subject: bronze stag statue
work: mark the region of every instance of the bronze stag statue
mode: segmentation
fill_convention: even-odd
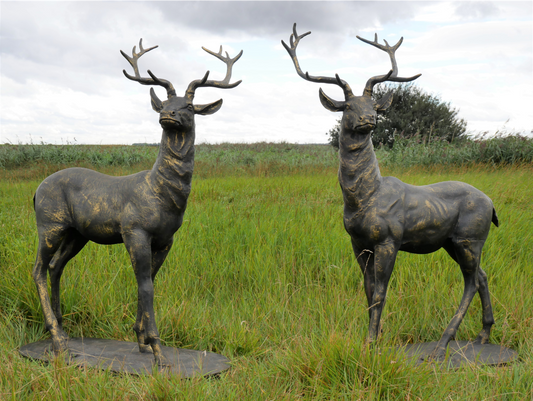
[[[60,279],[66,264],[90,241],[105,245],[123,243],[129,253],[138,286],[138,301],[136,321],[133,328],[136,333],[140,352],[153,352],[157,366],[164,366],[165,362],[154,314],[154,279],[172,246],[174,233],[180,228],[190,192],[194,164],[195,114],[207,115],[215,113],[221,108],[222,99],[206,105],[194,105],[193,101],[196,89],[201,87],[234,88],[242,81],[230,83],[233,64],[242,56],[242,51],[233,59],[222,55],[222,46],[218,53],[203,49],[227,64],[226,77],[221,81],[208,80],[209,70],[201,80],[191,81],[183,97],[177,96],[172,83],[157,77],[148,69],[149,77],[141,77],[137,65],[139,57],[158,46],[142,49],[142,38],[139,43],[139,54],[133,46],[132,58],[120,51],[134,69],[134,77],[123,71],[127,78],[145,85],[157,85],[166,88],[168,99],[162,102],[151,87],[150,92],[152,108],[159,113],[159,121],[163,129],[158,157],[152,169],[123,177],[113,177],[83,168],[70,168],[54,173],[43,181],[37,189],[34,199],[39,242],[33,273],[44,315],[46,328],[50,331],[54,352],[66,351],[68,347],[68,336],[63,329],[60,301]],[[51,303],[47,292],[47,272],[49,272],[51,284]]]
[[[388,283],[392,273],[398,251],[423,254],[434,252],[443,247],[459,265],[465,281],[464,292],[459,307],[430,357],[440,359],[444,358],[448,343],[455,335],[476,292],[479,292],[483,311],[482,321],[483,327],[475,342],[488,343],[491,327],[494,323],[486,273],[480,267],[482,248],[488,236],[491,222],[498,226],[498,219],[492,202],[484,193],[465,183],[452,181],[423,186],[415,186],[404,183],[393,177],[382,177],[371,141],[371,132],[377,121],[377,113],[385,111],[392,103],[392,92],[376,102],[371,97],[374,85],[384,81],[407,82],[416,79],[421,74],[408,78],[399,78],[395,54],[403,39],[393,46],[379,44],[376,35],[374,41],[357,38],[386,52],[391,57],[392,69],[387,74],[373,77],[368,80],[362,96],[354,96],[348,83],[337,76],[333,77],[312,76],[302,72],[296,54],[296,49],[300,40],[311,32],[298,36],[295,23],[289,45],[281,41],[292,59],[298,75],[310,82],[334,84],[343,89],[345,101],[338,101],[328,98],[320,88],[319,95],[322,105],[328,110],[343,113],[340,125],[339,146],[340,165],[338,175],[344,201],[344,226],[350,237],[356,259],[362,271],[370,318],[368,338],[370,343],[376,340],[379,333],[380,319],[385,302]]]

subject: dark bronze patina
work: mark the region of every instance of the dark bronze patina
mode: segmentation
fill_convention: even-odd
[[[415,186],[404,183],[393,177],[382,177],[371,141],[371,132],[376,124],[377,112],[384,112],[393,101],[391,92],[376,103],[371,97],[373,86],[384,81],[405,82],[417,79],[420,75],[400,79],[394,53],[402,43],[403,38],[394,46],[378,44],[377,34],[374,41],[358,38],[386,52],[390,57],[393,68],[387,74],[373,77],[368,80],[362,96],[354,96],[349,85],[337,75],[333,77],[315,77],[301,71],[296,54],[296,48],[300,40],[311,32],[298,36],[294,24],[289,46],[282,41],[293,61],[298,75],[311,82],[334,84],[343,88],[345,101],[336,101],[326,96],[320,88],[320,101],[327,110],[343,112],[339,142],[339,152],[340,164],[338,176],[344,199],[344,226],[350,236],[354,253],[364,276],[364,285],[369,308],[369,341],[374,342],[378,338],[380,319],[385,301],[387,288],[398,251],[422,254],[434,252],[443,247],[459,265],[465,281],[464,293],[458,309],[432,353],[431,358],[443,359],[449,341],[455,337],[458,328],[476,292],[480,295],[483,311],[482,321],[483,327],[474,343],[488,343],[491,327],[494,323],[486,273],[480,267],[482,248],[488,235],[491,222],[498,226],[498,219],[491,200],[479,190],[465,183],[452,181],[423,186]]]
[[[168,81],[157,77],[148,69],[149,77],[140,77],[137,61],[142,55],[155,48],[143,49],[141,38],[138,54],[133,46],[132,58],[120,51],[134,69],[134,77],[123,71],[127,78],[145,85],[156,85],[164,87],[169,98],[162,102],[150,88],[152,108],[159,113],[159,121],[163,129],[159,153],[153,169],[122,177],[112,177],[85,168],[71,168],[60,171],[46,178],[37,189],[34,200],[39,240],[38,250],[33,273],[44,315],[46,327],[51,334],[54,353],[68,350],[68,336],[63,329],[60,302],[60,279],[65,266],[90,240],[100,244],[112,244],[123,243],[129,253],[138,286],[138,307],[134,329],[136,333],[140,352],[153,352],[157,364],[162,367],[165,363],[154,315],[153,301],[154,295],[154,279],[172,246],[174,233],[180,228],[190,192],[194,164],[195,114],[207,115],[217,112],[222,104],[222,99],[206,105],[194,105],[193,100],[197,87],[235,88],[241,81],[230,83],[232,65],[242,56],[242,51],[233,59],[222,55],[222,46],[218,53],[203,49],[227,64],[226,77],[220,81],[208,80],[209,70],[201,80],[195,80],[190,83],[183,97],[177,96],[173,85]],[[47,292],[47,272],[49,272],[51,284],[51,303]]]

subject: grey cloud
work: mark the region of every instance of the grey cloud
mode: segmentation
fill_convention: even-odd
[[[32,3],[3,2],[1,18],[2,60],[2,75],[23,84],[29,79],[40,81],[90,93],[99,93],[106,89],[99,82],[110,76],[121,75],[121,70],[130,67],[119,53],[119,48],[130,54],[132,46],[138,43],[138,36],[155,31],[154,15],[159,16],[159,11],[152,9],[148,3],[90,2],[48,2]],[[173,45],[164,55],[154,52],[150,57],[161,66],[167,64],[158,61],[171,53],[186,48],[186,42],[178,38],[172,38]],[[92,83],[78,78],[90,73]]]
[[[161,61],[166,57],[177,58],[176,53],[188,50],[187,38],[183,33],[190,35],[192,31],[202,31],[217,35],[230,35],[235,40],[254,38],[273,39],[278,45],[281,39],[288,41],[293,23],[298,22],[299,33],[312,30],[316,50],[327,49],[334,52],[341,46],[347,35],[358,34],[359,30],[377,23],[383,23],[409,18],[422,3],[377,2],[221,2],[3,2],[1,18],[2,58],[2,74],[20,83],[33,79],[66,86],[72,89],[93,93],[101,92],[101,86],[95,84],[97,76],[102,80],[113,73],[128,67],[117,51],[121,49],[128,53],[140,37],[151,34],[146,46],[157,44],[166,47],[165,54],[154,52],[149,56],[154,65],[163,66],[161,73],[168,74],[164,67],[167,63]],[[92,85],[73,77],[85,73],[95,75]]]
[[[272,2],[157,2],[150,3],[160,9],[165,17],[170,21],[178,21],[191,27],[217,33],[221,33],[241,31],[249,35],[260,37],[277,37],[295,22],[301,25],[317,31],[342,34],[373,25],[377,22],[384,23],[395,21],[413,16],[415,7],[422,7],[424,3],[402,2],[345,2],[317,1],[307,2],[303,1],[289,2],[272,1]]]
[[[500,8],[492,2],[474,2],[470,1],[468,2],[459,2],[455,4],[455,14],[463,18],[470,19],[476,19],[490,17],[498,14]]]

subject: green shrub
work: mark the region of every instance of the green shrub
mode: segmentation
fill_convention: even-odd
[[[447,165],[455,165],[486,164],[494,166],[504,165],[528,164],[533,163],[533,139],[516,133],[504,135],[500,134],[490,138],[462,138],[451,143],[439,138],[429,138],[422,140],[417,136],[410,138],[396,136],[393,149],[384,146],[379,147],[376,152],[381,165],[390,167],[397,166],[409,167],[414,166]]]

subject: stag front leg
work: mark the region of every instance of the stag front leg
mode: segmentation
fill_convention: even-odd
[[[133,328],[137,334],[140,352],[146,352],[150,349],[146,346],[150,346],[154,355],[155,361],[160,368],[166,365],[165,359],[161,349],[161,344],[156,324],[153,304],[154,296],[154,290],[152,278],[152,262],[151,239],[149,235],[141,231],[136,231],[125,236],[124,241],[126,247],[129,253],[136,278],[138,286],[138,307],[137,320]]]
[[[372,301],[370,307],[369,342],[375,341],[379,335],[380,321],[381,316],[385,303],[388,284],[394,267],[395,261],[399,247],[393,241],[374,246],[374,291],[372,295]]]
[[[147,322],[143,322],[143,316],[144,316],[141,302],[138,302],[137,314],[136,321],[134,328],[136,332],[138,338],[139,348],[140,352],[152,352],[151,346],[146,343],[146,332]],[[155,278],[161,266],[165,260],[172,246],[173,238],[171,238],[169,242],[161,249],[156,250],[152,250],[151,280],[153,285],[155,284]]]
[[[372,251],[368,250],[361,250],[355,243],[352,238],[352,247],[357,261],[359,265],[363,275],[365,292],[368,304],[369,320],[371,316],[371,311],[372,299],[374,291],[375,282],[374,267],[374,255]]]
[[[152,265],[151,274],[152,282],[155,282],[155,278],[161,266],[165,260],[173,244],[173,237],[171,237],[169,241],[164,244],[161,248],[153,250],[152,257]]]

